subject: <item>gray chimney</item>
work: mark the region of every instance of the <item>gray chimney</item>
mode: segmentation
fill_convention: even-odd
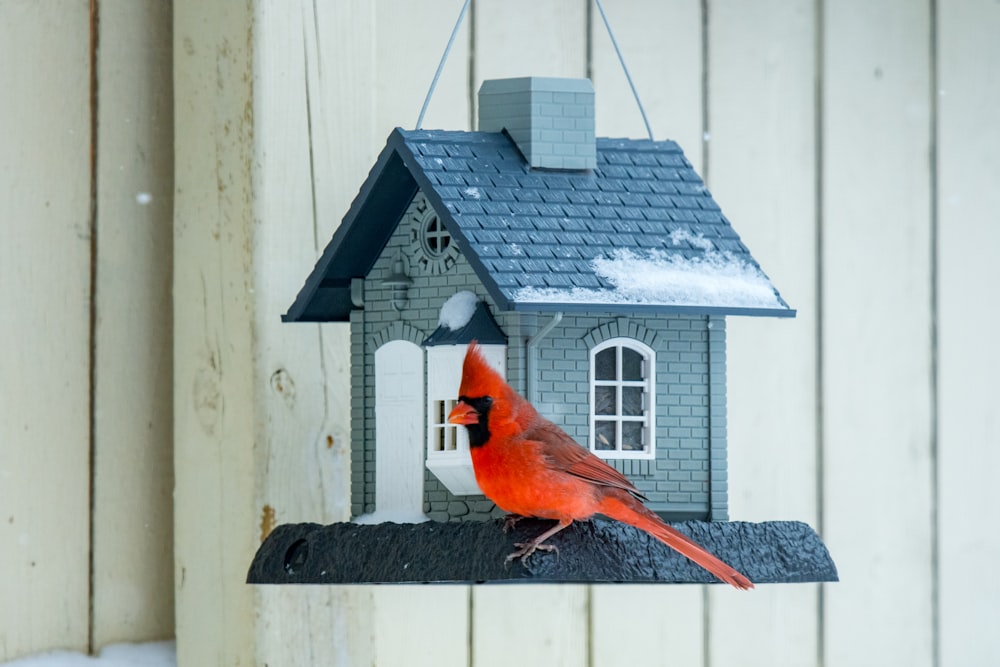
[[[506,130],[531,166],[539,168],[579,170],[596,168],[596,153],[593,86],[589,79],[538,77],[485,80],[478,93],[479,107],[479,130],[491,132]]]

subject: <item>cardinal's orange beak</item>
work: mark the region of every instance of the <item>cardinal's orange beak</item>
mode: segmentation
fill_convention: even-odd
[[[468,425],[478,423],[479,419],[479,413],[473,408],[465,402],[459,401],[450,413],[448,419],[448,423],[455,424]]]

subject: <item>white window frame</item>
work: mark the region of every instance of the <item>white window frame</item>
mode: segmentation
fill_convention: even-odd
[[[590,349],[589,370],[589,449],[597,456],[604,459],[655,459],[655,375],[656,363],[654,350],[647,345],[635,339],[626,337],[615,337],[606,340]],[[622,348],[628,348],[640,354],[643,359],[643,379],[636,381],[622,380]],[[622,405],[622,387],[638,387],[644,388],[644,402],[642,416],[621,415]],[[622,422],[642,422],[645,449],[641,451],[622,450]],[[616,348],[616,380],[596,380],[596,355],[609,348]],[[616,415],[597,415],[595,389],[599,386],[612,386],[616,388]],[[598,421],[614,421],[616,425],[616,436],[617,450],[603,450],[596,447],[597,430],[596,426]]]
[[[454,345],[432,346],[427,348],[427,391],[426,400],[427,418],[426,455],[425,465],[454,496],[477,495],[482,493],[476,482],[471,459],[467,430],[464,426],[447,423],[447,416],[457,402],[464,358],[469,345]],[[481,350],[487,360],[501,375],[505,377],[506,355],[506,345],[481,345]],[[443,450],[437,447],[443,440],[445,444]]]

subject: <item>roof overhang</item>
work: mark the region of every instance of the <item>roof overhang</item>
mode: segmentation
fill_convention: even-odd
[[[393,132],[346,215],[292,304],[282,318],[283,322],[311,322],[348,321],[353,307],[350,292],[352,279],[367,276],[417,191],[417,183],[397,150],[398,132]],[[356,220],[363,220],[365,224],[354,224]],[[376,190],[379,196],[369,196]]]
[[[615,314],[639,314],[644,315],[657,314],[716,316],[741,316],[795,318],[797,310],[789,308],[764,308],[732,307],[656,304],[632,304],[597,302],[508,302],[504,309],[521,312],[605,312]]]

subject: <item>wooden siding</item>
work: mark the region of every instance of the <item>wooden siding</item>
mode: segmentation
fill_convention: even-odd
[[[604,0],[657,137],[678,139],[737,229],[799,316],[795,320],[727,319],[729,480],[731,519],[803,519],[822,532],[842,573],[840,584],[765,586],[747,595],[719,587],[509,586],[251,588],[241,583],[253,551],[274,522],[340,520],[349,514],[349,341],[347,325],[282,325],[279,320],[362,183],[392,126],[412,127],[462,0],[416,3],[403,0],[98,2],[0,4],[0,330],[0,661],[51,647],[79,648],[172,634],[168,545],[172,542],[180,665],[286,664],[585,665],[979,665],[1000,663],[1000,586],[985,574],[1000,557],[1000,539],[988,524],[1000,508],[992,483],[1000,467],[994,385],[1000,362],[995,342],[1000,152],[1000,5],[993,0],[761,0]],[[585,1],[474,0],[423,126],[470,129],[478,86],[484,78],[527,75],[594,77],[598,135],[646,134],[596,9]]]
[[[4,235],[0,246],[0,498],[0,660],[52,646],[88,647],[89,604],[90,446],[91,264],[90,55],[89,19],[86,2],[32,9],[27,3],[0,4],[0,86],[5,100],[0,106],[0,223]],[[38,62],[35,68],[11,66],[14,58]],[[57,42],[50,53],[44,45]]]
[[[61,3],[0,2],[0,285],[0,627],[0,661],[51,648],[85,650],[113,642],[169,638],[174,634],[172,563],[172,454],[171,233],[173,213],[173,172],[170,4],[153,0],[102,0],[99,18],[92,3],[78,0]]]
[[[174,621],[172,567],[173,525],[172,521],[173,479],[172,340],[173,105],[171,79],[171,5],[155,0],[102,0],[97,75],[99,86],[97,148],[94,367],[92,494],[92,647],[101,647],[109,643],[171,637]]]

